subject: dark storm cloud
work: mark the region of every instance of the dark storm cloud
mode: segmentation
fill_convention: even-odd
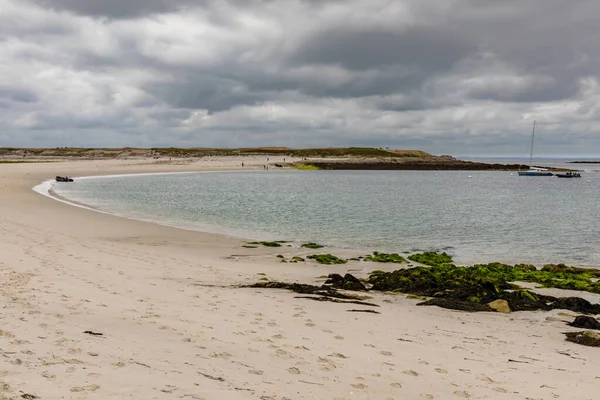
[[[329,64],[337,65],[352,70],[361,70],[394,65],[398,66],[413,67],[418,71],[434,72],[447,70],[455,63],[472,52],[476,51],[476,47],[468,40],[450,28],[445,29],[437,28],[413,27],[404,29],[400,28],[396,31],[383,31],[373,27],[368,30],[339,28],[332,30],[327,29],[307,38],[305,42],[296,50],[293,60],[300,63]]]
[[[186,6],[197,4],[199,1],[189,0],[29,0],[42,6],[58,10],[70,11],[78,14],[94,16],[101,16],[122,19],[160,13],[177,11]]]

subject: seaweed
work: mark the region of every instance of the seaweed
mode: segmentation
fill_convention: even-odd
[[[354,300],[362,300],[365,298],[360,296],[349,294],[340,293],[332,287],[324,285],[320,286],[305,284],[280,282],[276,281],[270,281],[268,282],[259,282],[254,284],[240,287],[258,288],[281,289],[289,290],[296,293],[305,294],[316,295],[341,299]]]
[[[343,264],[347,263],[347,260],[339,258],[330,254],[314,254],[316,255],[311,255],[307,256],[308,259],[312,259],[321,264],[328,264],[326,265],[335,264]]]
[[[387,254],[385,253],[380,253],[375,251],[372,255],[368,255],[363,258],[363,261],[367,261],[385,263],[404,263],[408,261],[405,258],[396,253]]]
[[[306,248],[312,249],[316,249],[323,248],[324,246],[314,242],[309,242],[301,245],[301,247]]]
[[[425,252],[421,253],[414,254],[409,256],[408,259],[412,261],[419,262],[419,263],[431,266],[436,266],[444,264],[452,263],[452,257],[448,255],[444,252],[443,253],[429,252]]]
[[[463,301],[454,299],[444,298],[435,298],[416,304],[419,306],[437,306],[443,308],[463,311],[474,312],[480,312],[485,311],[490,312],[495,310],[486,305],[476,303],[468,301]]]
[[[600,334],[593,331],[583,331],[579,332],[565,332],[566,337],[566,341],[572,342],[578,344],[595,347],[600,347]]]
[[[459,267],[452,264],[433,259],[433,263],[440,261],[433,267],[416,267],[389,272],[375,271],[371,273],[368,281],[372,286],[372,290],[401,292],[414,295],[465,301],[484,305],[498,299],[507,300],[512,311],[537,310],[566,309],[583,313],[600,314],[600,305],[591,303],[579,297],[568,297],[558,298],[537,294],[520,288],[512,282],[521,281],[540,283],[543,287],[570,288],[598,293],[599,285],[593,279],[597,271],[566,267],[558,267],[554,266],[539,270],[532,266],[520,264],[514,266],[498,263],[480,264],[469,267]]]
[[[275,241],[271,242],[265,241],[261,241],[259,242],[249,242],[246,244],[251,245],[262,245],[268,247],[281,247],[281,243],[287,243],[284,241]]]

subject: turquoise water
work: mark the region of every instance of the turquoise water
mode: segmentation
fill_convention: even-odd
[[[312,240],[335,247],[368,251],[445,250],[462,263],[498,261],[542,264],[551,262],[585,266],[600,266],[599,222],[600,174],[588,173],[581,179],[537,178],[520,177],[506,172],[430,171],[254,171],[127,176],[81,179],[71,184],[56,183],[55,190],[62,197],[105,211],[138,219],[203,231],[216,232],[254,239]]]

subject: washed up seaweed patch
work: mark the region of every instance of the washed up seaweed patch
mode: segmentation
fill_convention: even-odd
[[[501,312],[565,309],[586,314],[600,314],[600,305],[591,303],[580,297],[557,297],[542,295],[519,287],[513,282],[533,282],[547,288],[570,289],[600,294],[599,270],[571,267],[560,264],[545,265],[542,269],[537,269],[532,265],[518,264],[513,266],[499,263],[481,264],[468,267],[463,267],[452,264],[452,259],[448,254],[427,252],[410,255],[408,259],[428,265],[401,269],[390,272],[378,270],[372,272],[367,280],[362,281],[349,274],[344,275],[330,274],[327,281],[320,289],[330,295],[338,290],[363,291],[396,292],[428,298],[418,305],[434,305],[446,308],[468,311],[503,311]],[[346,260],[327,254],[306,257],[325,264],[345,263]],[[284,283],[278,283],[280,287],[296,291]],[[386,259],[391,255],[376,254]],[[396,256],[392,255],[394,262],[400,261]]]

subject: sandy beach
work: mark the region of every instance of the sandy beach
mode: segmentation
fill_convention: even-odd
[[[369,301],[377,304],[380,314],[349,312],[362,306],[312,301],[283,290],[235,288],[231,285],[256,283],[261,278],[314,284],[322,274],[350,272],[360,277],[382,266],[369,264],[330,266],[311,264],[280,264],[276,254],[310,254],[297,248],[244,250],[244,239],[167,227],[99,213],[65,204],[33,192],[32,187],[57,175],[82,176],[133,173],[232,170],[240,167],[262,169],[265,157],[215,157],[191,161],[143,160],[74,161],[50,163],[0,164],[0,266],[2,311],[0,315],[0,399],[246,399],[275,400],[322,399],[326,400],[375,399],[596,399],[600,384],[600,350],[565,342],[563,332],[581,330],[564,325],[576,315],[571,312],[466,313],[431,307],[416,307],[418,301],[401,294],[375,294]]]

